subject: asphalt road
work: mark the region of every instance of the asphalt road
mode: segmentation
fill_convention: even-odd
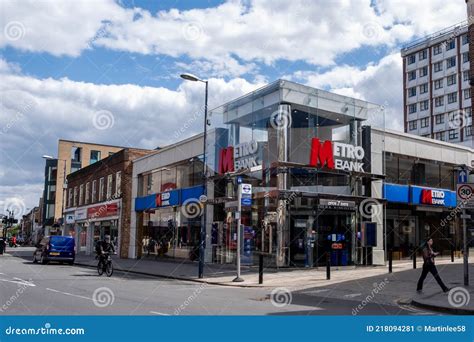
[[[199,283],[115,272],[112,277],[98,276],[96,270],[92,268],[54,264],[43,265],[31,263],[32,250],[27,248],[15,249],[12,255],[0,255],[0,315],[352,315],[353,311],[362,301],[361,295],[347,290],[335,296],[329,296],[324,289],[309,289],[292,293],[283,291],[272,295],[272,288],[241,288],[203,284]],[[378,303],[374,301],[365,305],[357,314],[362,315],[425,315],[434,313],[394,302]],[[346,284],[346,288],[352,288]]]

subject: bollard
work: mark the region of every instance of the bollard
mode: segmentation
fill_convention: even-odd
[[[413,269],[416,269],[417,268],[416,261],[416,251],[418,250],[414,249],[413,252],[413,256],[412,254],[413,260]]]
[[[454,262],[454,249],[452,245],[451,248],[451,262]]]
[[[262,252],[259,256],[259,284],[263,284],[263,262],[264,258]]]
[[[389,269],[389,273],[392,273],[392,269],[393,255],[392,253],[394,252],[390,249],[388,255]]]
[[[331,267],[330,259],[330,255],[328,252],[327,254],[326,270],[326,274],[327,280],[330,280],[330,265]]]

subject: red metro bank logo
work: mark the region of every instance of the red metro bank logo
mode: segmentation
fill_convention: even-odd
[[[436,205],[444,205],[445,203],[445,195],[444,191],[435,190],[427,189],[422,189],[421,194],[421,201],[419,201],[423,204]]]
[[[311,144],[310,161],[309,165],[315,167],[323,167],[325,166],[329,169],[335,169],[359,172],[364,172],[362,160],[363,160],[365,154],[364,149],[360,146],[355,146],[348,144],[337,142],[332,142],[328,140],[321,143],[319,138],[313,138]]]

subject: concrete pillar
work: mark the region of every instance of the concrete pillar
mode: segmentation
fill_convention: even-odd
[[[379,199],[379,204],[372,204],[372,222],[375,222],[377,225],[377,245],[372,248],[373,261],[373,265],[385,265],[385,256],[384,249],[385,243],[384,228],[385,222],[384,213],[384,205],[381,200],[382,200],[383,190],[383,180],[373,180],[371,183],[371,188],[372,198]]]

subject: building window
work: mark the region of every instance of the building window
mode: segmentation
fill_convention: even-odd
[[[456,130],[452,129],[450,130],[449,131],[449,139],[452,140],[456,139],[458,138],[458,134],[459,134]]]
[[[85,203],[86,205],[89,204],[90,200],[90,182],[87,182],[85,188]]]
[[[419,52],[419,60],[425,60],[427,57],[427,51],[426,49],[424,50]]]
[[[463,74],[463,81],[469,81],[469,71],[464,71]]]
[[[438,72],[443,70],[443,66],[441,61],[439,62],[434,63],[434,72]]]
[[[468,44],[469,40],[467,32],[466,34],[462,35],[462,44],[464,45]]]
[[[465,52],[462,54],[463,58],[463,63],[465,63],[469,62],[469,52]]]
[[[454,56],[452,57],[451,57],[447,59],[446,60],[446,68],[448,69],[456,66],[456,57]]]
[[[73,190],[74,189],[70,188],[68,190],[68,207],[71,207],[73,204]]]
[[[447,52],[449,50],[451,50],[455,48],[455,41],[456,40],[452,39],[446,42],[446,48]]]
[[[90,152],[90,164],[92,164],[100,160],[101,158],[101,153],[100,151],[92,150]]]
[[[408,96],[411,97],[416,96],[416,87],[411,87],[413,88],[409,88],[408,91]]]
[[[424,128],[429,126],[429,118],[427,117],[428,118],[424,118],[420,120],[420,124],[421,128]]]
[[[408,73],[408,81],[410,81],[416,79],[416,71],[414,70],[409,72]]]
[[[84,203],[84,186],[82,183],[79,188],[79,206],[83,205]]]
[[[455,75],[451,75],[447,77],[447,86],[448,86],[456,84],[456,75],[454,74]]]
[[[421,85],[420,86],[420,94],[424,94],[428,92],[428,84],[426,83]]]
[[[103,201],[104,191],[104,177],[101,177],[99,180],[99,188],[98,201],[101,202]]]
[[[417,129],[417,120],[412,120],[414,121],[409,121],[409,130],[413,130]]]
[[[452,92],[454,93],[451,93],[447,95],[448,99],[448,104],[454,103],[457,102],[457,92]]]
[[[433,47],[433,54],[436,55],[441,54],[442,52],[442,48],[441,44],[439,44]]]
[[[435,123],[438,124],[443,124],[445,120],[445,115],[443,114],[439,114],[435,116]]]
[[[437,89],[443,88],[443,79],[437,79],[439,80],[435,80],[434,83],[434,88]]]
[[[439,96],[441,97],[436,97],[435,100],[435,107],[439,107],[444,105],[444,96]]]
[[[82,168],[82,148],[78,147],[72,147],[71,150],[71,173],[72,173]]]
[[[426,76],[428,73],[428,67],[426,66],[419,69],[419,76],[422,77]]]
[[[96,201],[97,185],[97,180],[93,180],[92,184],[91,197],[91,203],[95,203]]]
[[[468,99],[471,98],[471,89],[469,88],[467,89],[465,89],[463,90],[464,94],[464,99]]]
[[[414,63],[416,62],[416,58],[415,54],[413,54],[407,57],[408,62],[407,62],[409,65]]]
[[[469,125],[465,128],[465,133],[466,137],[468,136],[472,136],[472,127],[473,126]]]
[[[74,187],[73,203],[73,206],[77,206],[78,192],[78,188],[76,187]]]
[[[436,132],[435,134],[435,138],[436,140],[445,141],[445,132]]]
[[[417,105],[415,104],[411,104],[408,106],[408,110],[409,114],[415,113],[417,110]]]
[[[429,100],[425,100],[425,101],[420,102],[420,111],[424,111],[429,109]]]
[[[464,110],[466,117],[470,118],[472,115],[472,111],[471,107],[468,107],[464,108]]]
[[[116,172],[115,183],[115,195],[116,197],[120,197],[121,195],[121,171],[117,171],[119,172]]]
[[[110,200],[112,195],[112,189],[113,175],[111,174],[107,176],[107,187],[106,200]]]

